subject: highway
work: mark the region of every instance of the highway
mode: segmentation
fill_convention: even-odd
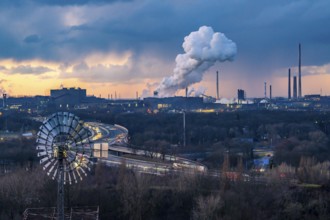
[[[128,148],[128,131],[125,127],[118,125],[112,125],[95,122],[85,122],[85,126],[91,131],[90,139],[92,143],[93,149],[96,153],[94,155],[98,161],[102,162],[109,166],[119,166],[123,164],[127,167],[143,173],[149,173],[159,175],[163,175],[174,172],[181,173],[181,172],[188,173],[194,173],[196,172],[203,173],[207,171],[207,167],[200,163],[183,158],[170,155],[164,155],[163,161],[162,159],[163,155],[155,152],[150,152],[143,150]],[[145,156],[152,154],[155,161],[151,161],[151,157]],[[129,158],[134,157],[136,158]]]

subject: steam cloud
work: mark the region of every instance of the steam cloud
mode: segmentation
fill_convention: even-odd
[[[0,82],[0,93],[1,97],[5,92],[6,94],[6,92],[2,85],[5,81],[6,83],[6,80],[1,79]]]
[[[189,35],[184,38],[183,47],[185,54],[178,54],[176,58],[176,65],[171,76],[163,78],[163,79],[157,89],[159,96],[163,97],[166,96],[173,96],[177,90],[186,88],[187,87],[202,80],[204,72],[217,62],[232,61],[237,53],[237,48],[236,44],[222,33],[213,31],[212,27],[201,26],[198,31],[190,33]]]
[[[200,97],[198,96],[204,95],[207,89],[208,88],[206,88],[202,86],[201,86],[196,89],[192,87],[189,87],[188,94],[188,96],[190,96],[194,95],[196,97]]]

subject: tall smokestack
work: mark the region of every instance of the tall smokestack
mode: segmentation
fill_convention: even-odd
[[[219,100],[219,79],[218,70],[216,73],[216,89],[217,95],[216,93],[217,97],[217,100]]]
[[[186,87],[185,92],[186,99],[188,96],[188,87]]]
[[[297,78],[295,75],[293,78],[293,98],[296,99],[297,99]]]
[[[298,97],[301,98],[302,98],[302,91],[301,76],[301,45],[299,42],[299,68],[298,66],[299,70],[298,68],[299,74],[299,90]]]
[[[271,100],[272,98],[272,85],[269,86],[270,94],[269,96]]]
[[[291,70],[289,67],[288,72],[288,98],[290,101],[291,97]]]
[[[138,91],[136,91],[136,100],[138,100],[139,99],[138,95]]]
[[[267,84],[268,83],[264,82],[264,97],[267,98],[267,91],[266,93],[267,88]]]
[[[6,108],[7,104],[7,94],[4,93],[3,96],[3,108]]]

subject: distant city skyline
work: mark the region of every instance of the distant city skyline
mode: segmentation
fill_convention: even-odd
[[[147,88],[153,89],[163,78],[172,75],[176,56],[184,52],[182,46],[185,37],[202,26],[210,26],[217,32],[223,33],[237,44],[237,54],[233,62],[217,63],[207,70],[201,83],[190,86],[197,90],[200,86],[206,89],[206,94],[216,97],[216,71],[219,71],[219,82],[220,97],[235,98],[239,89],[244,89],[247,97],[264,97],[264,82],[272,86],[272,96],[288,97],[287,70],[291,67],[291,76],[298,76],[298,43],[302,44],[302,94],[317,94],[330,95],[330,30],[326,25],[330,18],[330,2],[326,0],[312,1],[293,1],[281,0],[274,2],[240,0],[234,1],[211,0],[207,2],[181,0],[177,1],[121,0],[49,1],[33,0],[29,1],[13,0],[0,1],[0,22],[2,29],[0,33],[0,93],[7,92],[9,96],[28,95],[49,95],[49,91],[61,86],[87,88],[87,94],[106,98],[115,93],[122,98],[136,98],[136,91],[141,96]],[[181,90],[177,95],[184,95],[185,91]]]

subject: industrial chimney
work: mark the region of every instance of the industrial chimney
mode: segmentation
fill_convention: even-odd
[[[266,93],[267,88],[267,84],[268,83],[264,82],[264,97],[267,98],[267,91]]]
[[[216,95],[218,101],[219,99],[219,81],[218,70],[216,73],[216,89],[217,95],[216,93],[217,97]]]
[[[6,108],[7,106],[7,94],[4,93],[3,96],[3,108]]]
[[[269,86],[270,94],[269,96],[271,100],[272,98],[272,85]]]
[[[293,78],[293,98],[296,99],[297,99],[297,78],[295,75]]]
[[[291,70],[289,67],[288,72],[288,98],[290,101],[291,97]]]
[[[186,99],[188,96],[188,87],[186,87],[185,92]]]
[[[299,77],[298,75],[299,79],[299,90],[298,97],[301,98],[302,98],[302,91],[301,76],[301,45],[299,42],[299,64],[298,71]]]

